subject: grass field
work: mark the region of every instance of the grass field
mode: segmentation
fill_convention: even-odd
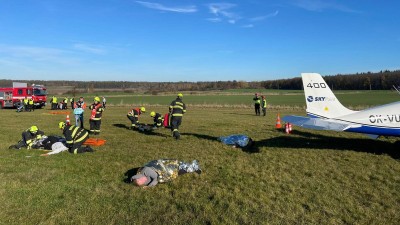
[[[187,96],[183,99],[190,105],[181,125],[182,140],[176,141],[171,138],[169,130],[161,129],[151,134],[140,133],[125,129],[130,124],[126,116],[129,106],[111,106],[104,112],[101,137],[107,140],[107,145],[95,148],[96,152],[77,155],[66,153],[45,157],[38,156],[43,152],[36,150],[7,150],[8,146],[17,142],[22,131],[34,124],[48,134],[60,134],[56,123],[65,119],[64,115],[52,115],[48,109],[36,110],[31,113],[17,113],[13,110],[1,110],[0,143],[0,224],[398,224],[400,220],[399,210],[400,206],[400,152],[394,138],[369,139],[359,134],[313,131],[295,128],[293,134],[288,135],[274,128],[277,113],[305,115],[302,109],[271,109],[266,117],[255,117],[248,98],[238,101],[237,96],[230,96],[216,102],[214,96]],[[125,182],[126,174],[148,161],[159,158],[175,158],[188,161],[198,159],[203,170],[202,175],[190,174],[178,177],[175,181],[148,189],[141,189]],[[215,140],[217,136],[244,133],[256,140],[259,153],[249,153],[223,145]],[[132,100],[129,104],[146,102],[148,112],[152,110],[165,113],[171,97],[160,100],[160,96],[126,97],[109,97],[109,102],[118,104],[122,98]],[[363,106],[366,98],[373,102],[367,105],[376,105],[388,99],[380,99],[388,93],[360,96],[345,92],[346,105]],[[288,95],[286,102],[301,105],[305,96]],[[141,117],[141,122],[151,123],[150,115],[146,114]],[[226,107],[202,107],[201,105],[221,104]],[[89,113],[86,112],[84,125],[88,126]],[[246,107],[235,107],[231,104],[245,104]],[[279,101],[271,96],[271,102]],[[355,102],[363,99],[363,103]]]
[[[189,93],[184,93],[186,102],[190,105],[208,105],[231,106],[231,105],[252,107],[252,99],[254,94],[253,90],[242,91],[245,93],[239,92],[221,92],[217,93],[213,92],[205,92],[193,94]],[[335,93],[341,102],[346,106],[353,108],[361,108],[393,102],[400,100],[399,96],[396,92],[384,91],[337,91]],[[174,95],[167,94],[157,95],[135,95],[119,92],[121,93],[94,93],[90,95],[82,95],[86,98],[92,100],[94,95],[102,96],[106,96],[108,103],[115,105],[142,105],[168,105],[174,97]],[[305,102],[304,93],[300,91],[270,90],[264,90],[264,92],[260,91],[258,92],[266,96],[268,104],[274,108],[280,108],[284,107],[291,108],[305,108]]]

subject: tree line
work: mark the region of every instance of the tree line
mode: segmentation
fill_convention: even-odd
[[[0,80],[0,87],[11,87],[13,82],[22,82],[30,84],[42,84],[48,87],[58,87],[65,86],[90,92],[95,89],[118,89],[124,91],[168,92],[175,91],[205,91],[216,90],[239,89],[264,89],[303,90],[301,76],[296,78],[261,81],[253,81],[249,82],[243,81],[210,81],[188,82],[140,82],[118,81],[78,81],[56,80],[14,80],[4,79]],[[324,76],[325,82],[334,90],[386,90],[391,89],[392,85],[400,86],[400,70],[386,71],[349,74],[340,74],[328,76]]]

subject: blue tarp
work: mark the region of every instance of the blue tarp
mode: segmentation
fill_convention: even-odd
[[[249,137],[245,135],[237,134],[236,135],[224,136],[217,138],[223,143],[229,145],[234,145],[242,147],[246,147],[249,141]]]

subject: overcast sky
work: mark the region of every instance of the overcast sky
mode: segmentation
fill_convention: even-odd
[[[201,81],[234,80],[256,81],[296,77],[302,72],[317,72],[323,75],[400,69],[400,1],[394,0],[379,1],[375,0],[291,0],[275,1],[261,0],[211,1],[180,0],[168,1],[101,0],[0,0],[0,79],[83,80],[154,81]]]

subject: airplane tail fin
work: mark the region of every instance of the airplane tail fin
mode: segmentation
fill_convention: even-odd
[[[316,73],[302,73],[302,78],[307,108],[307,112],[308,116],[312,117],[331,118],[343,116],[349,114],[356,112],[351,110],[350,110],[342,105],[336,97],[320,74]]]

